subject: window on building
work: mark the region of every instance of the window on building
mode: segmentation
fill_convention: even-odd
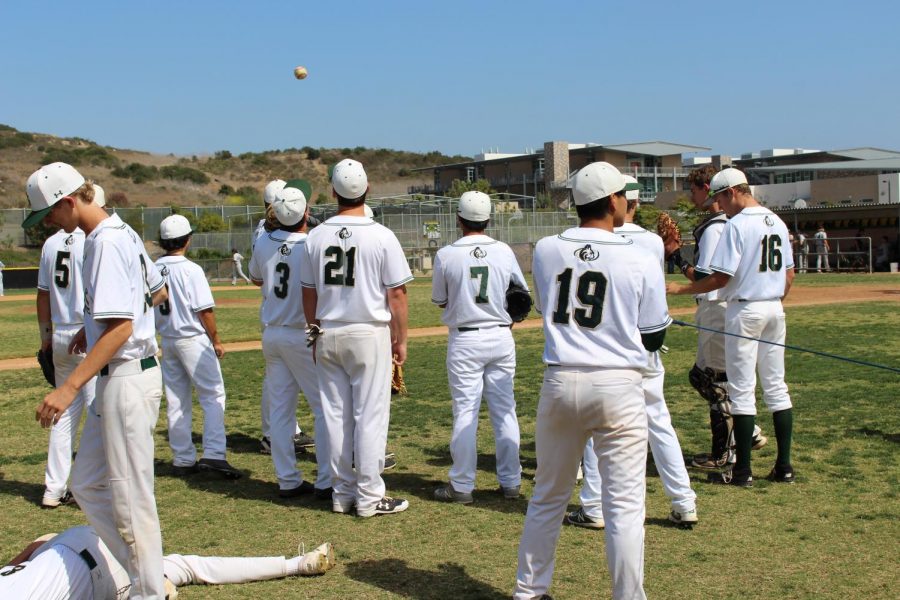
[[[466,167],[466,181],[469,182],[474,182],[475,180],[475,167],[473,166],[469,166],[471,167]]]

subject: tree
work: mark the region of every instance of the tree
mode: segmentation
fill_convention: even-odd
[[[222,217],[218,214],[211,212],[207,212],[198,218],[195,230],[197,233],[214,232],[223,232],[228,230],[227,225]]]
[[[449,197],[457,198],[467,191],[479,191],[488,194],[496,193],[490,186],[489,182],[484,179],[478,179],[473,182],[469,182],[458,179],[452,181],[450,188],[447,193]]]
[[[691,200],[688,196],[679,196],[673,206],[670,212],[674,212],[673,217],[679,224],[679,229],[683,232],[692,231],[703,218],[704,213],[696,208]]]

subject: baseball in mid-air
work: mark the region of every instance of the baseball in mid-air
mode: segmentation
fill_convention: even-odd
[[[306,68],[302,66],[297,66],[294,70],[294,74],[296,78],[300,80],[304,79],[308,76],[308,72]]]

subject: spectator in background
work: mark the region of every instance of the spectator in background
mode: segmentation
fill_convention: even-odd
[[[3,280],[3,274],[2,272],[5,267],[5,265],[1,260],[0,263],[0,296],[4,296],[5,295],[4,291]]]
[[[890,265],[891,245],[888,236],[883,236],[881,242],[877,248],[875,262],[875,271],[889,271]]]
[[[798,273],[805,273],[808,266],[808,260],[809,246],[808,237],[803,232],[798,230],[796,238],[798,249]]]
[[[816,271],[821,273],[824,265],[824,269],[826,272],[831,270],[830,267],[828,252],[830,251],[830,246],[827,239],[827,233],[825,232],[824,225],[820,224],[815,235]]]

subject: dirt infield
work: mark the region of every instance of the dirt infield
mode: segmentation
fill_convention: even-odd
[[[900,287],[893,287],[882,284],[864,285],[857,284],[849,286],[805,287],[794,287],[785,303],[786,307],[839,304],[873,301],[891,301],[900,302]],[[0,360],[0,371],[34,368],[39,368],[36,359],[32,357]],[[417,328],[409,330],[409,338],[417,338],[446,335],[448,329],[444,326]],[[224,344],[227,352],[239,352],[261,349],[261,341],[244,341]],[[220,298],[217,303],[224,306],[249,305],[258,301],[247,299],[228,299]],[[538,319],[529,319],[515,326],[516,329],[532,329],[541,327],[542,321]],[[21,296],[0,296],[0,301],[9,301],[34,300],[34,296]],[[672,316],[683,316],[693,314],[693,308],[680,308],[671,310]],[[233,289],[229,286],[220,286],[224,289]]]

